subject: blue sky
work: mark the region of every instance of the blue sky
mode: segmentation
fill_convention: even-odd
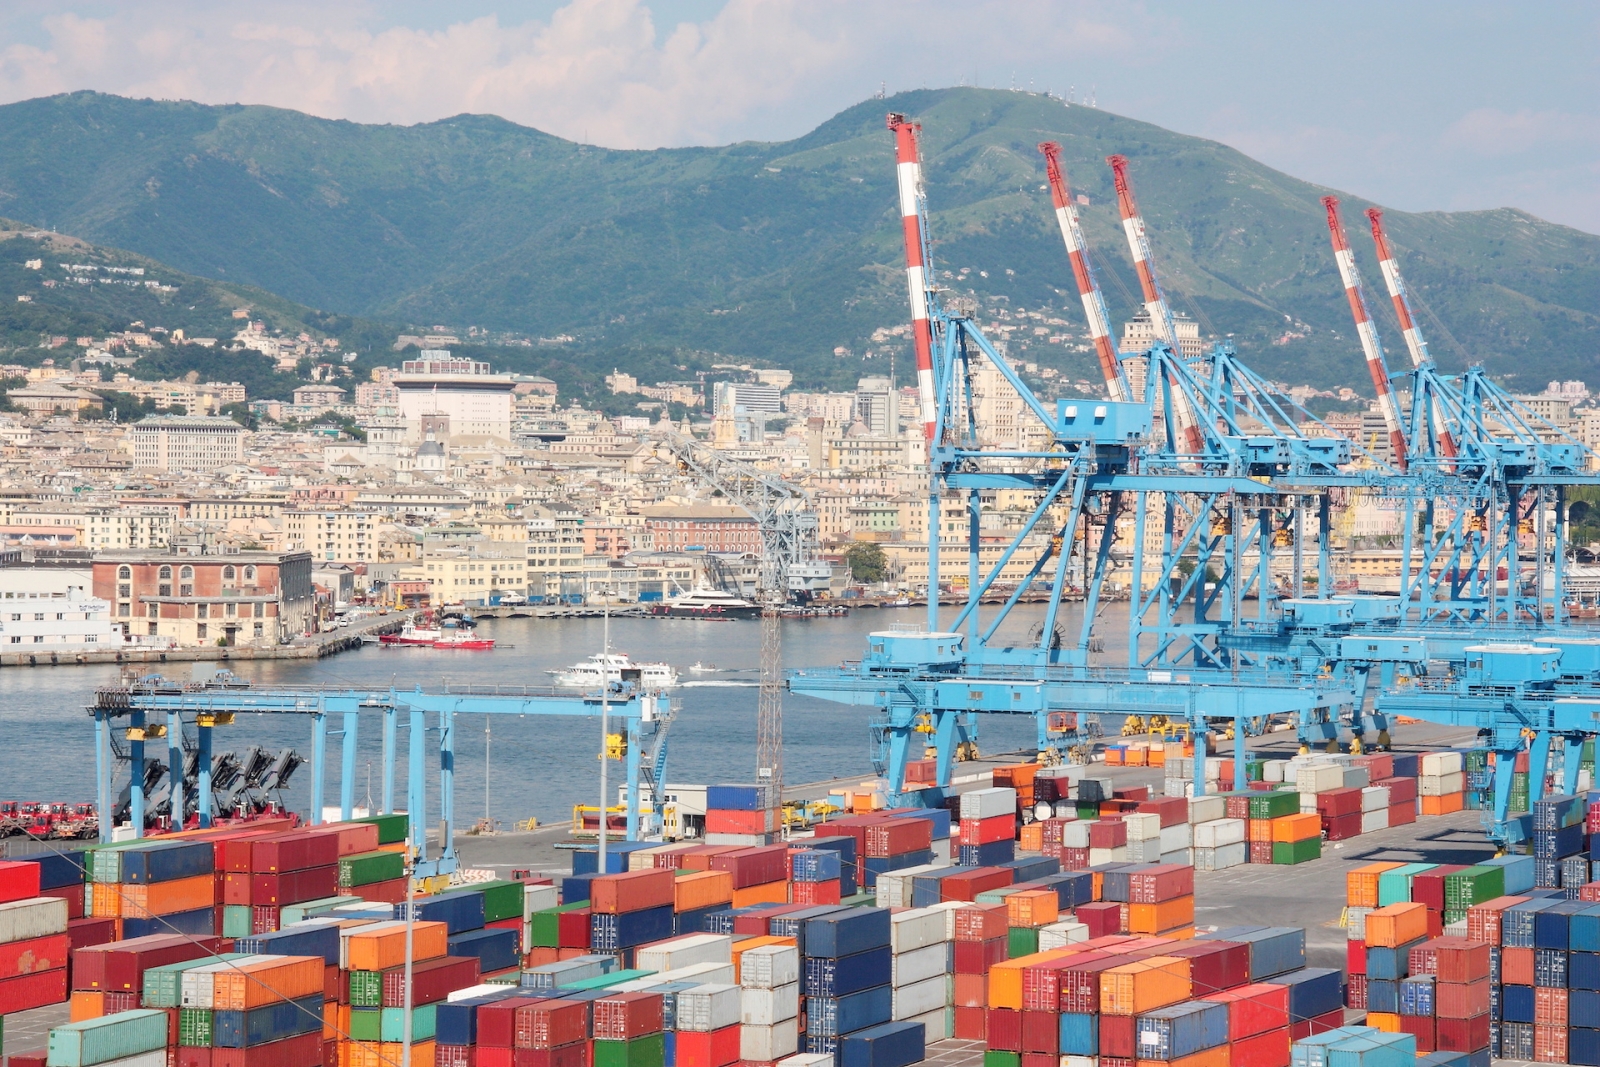
[[[1101,108],[1227,143],[1287,172],[1407,210],[1458,210],[1510,206],[1600,234],[1600,4],[1585,2],[1115,3],[1015,0],[880,3],[827,0],[614,0],[307,2],[11,0],[0,13],[0,102],[84,88],[131,95],[270,104],[365,122],[414,123],[466,111],[493,113],[564,136],[622,148],[790,138],[878,90],[965,83],[1093,92]]]

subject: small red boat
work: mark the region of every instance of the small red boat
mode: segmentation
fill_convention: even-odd
[[[399,633],[383,634],[379,636],[379,643],[385,645],[422,646],[433,646],[445,636],[443,630],[425,627],[417,627],[407,623]]]
[[[432,647],[436,649],[485,651],[494,649],[495,641],[491,638],[478,637],[471,629],[458,627],[447,624],[437,639],[432,642]]]

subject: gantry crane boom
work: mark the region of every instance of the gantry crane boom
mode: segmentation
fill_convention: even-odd
[[[1366,211],[1379,260],[1380,269],[1393,304],[1414,368],[1420,371],[1431,371],[1436,367],[1420,328],[1416,323],[1410,304],[1408,292],[1383,227],[1381,210],[1373,206]],[[1455,441],[1446,421],[1443,404],[1434,396],[1431,407],[1440,449],[1444,456],[1453,458],[1457,452]]]
[[[1380,338],[1369,313],[1359,272],[1347,240],[1339,212],[1339,200],[1331,195],[1322,198],[1335,257],[1386,428],[1394,464],[1401,472],[1407,468],[1406,434],[1393,393]]]
[[[1117,403],[1130,400],[1131,392],[1122,370],[1116,345],[1110,333],[1109,317],[1104,298],[1089,264],[1087,248],[1068,184],[1059,159],[1061,146],[1053,141],[1038,144],[1039,151],[1044,155],[1056,218],[1060,227],[1086,316],[1089,332],[1097,354],[1110,399]]]

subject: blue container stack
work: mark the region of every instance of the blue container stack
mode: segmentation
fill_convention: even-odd
[[[1536,886],[1542,888],[1579,888],[1589,880],[1588,864],[1583,862],[1571,866],[1562,862],[1570,857],[1579,857],[1584,850],[1584,832],[1586,805],[1583,798],[1573,795],[1545,797],[1533,803],[1533,830],[1532,839]]]
[[[802,992],[806,999],[807,1028],[803,1052],[831,1055],[840,1060],[848,1037],[892,1021],[890,916],[886,909],[841,909],[805,921]],[[868,1055],[878,1038],[873,1038],[851,1055],[858,1057]],[[872,1067],[887,1067],[889,1061],[861,1060]],[[889,1048],[897,1046],[894,1038],[886,1042],[884,1056]]]
[[[808,850],[824,850],[836,853],[839,858],[839,878],[841,899],[853,896],[860,891],[860,880],[855,838],[848,836],[824,837],[819,836],[807,842]]]

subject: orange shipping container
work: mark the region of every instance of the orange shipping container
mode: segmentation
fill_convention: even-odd
[[[342,1047],[348,1049],[348,1062],[346,1067],[391,1067],[402,1062],[405,1047],[399,1042],[345,1042]],[[415,1064],[432,1064],[435,1060],[435,1040],[428,1040],[414,1043],[411,1047],[411,1062]]]
[[[1035,822],[1023,826],[1020,831],[1017,844],[1017,850],[1028,852],[1041,852],[1043,848],[1043,823]]]
[[[731,947],[731,960],[734,970],[734,982],[738,983],[741,979],[741,965],[742,953],[752,948],[774,945],[796,945],[796,938],[767,935],[746,938],[742,940],[734,942]]]
[[[1427,909],[1423,903],[1395,903],[1371,912],[1366,916],[1365,943],[1370,947],[1395,948],[1427,935],[1428,931]]]
[[[1005,899],[1009,927],[1026,928],[1041,927],[1059,920],[1059,895],[1053,890],[1024,890],[1009,895]]]
[[[731,903],[735,909],[763,903],[788,903],[789,882],[785,881],[777,881],[733,890]]]
[[[1159,903],[1135,903],[1127,905],[1128,916],[1127,926],[1129,934],[1161,934],[1178,927],[1192,926],[1194,919],[1194,896],[1190,895]]]
[[[104,1013],[104,999],[105,995],[103,991],[74,991],[71,995],[69,1005],[69,1021],[75,1023],[102,1017]]]
[[[1427,816],[1439,816],[1454,813],[1463,810],[1464,793],[1453,793],[1437,796],[1420,796],[1420,814]]]
[[[693,911],[732,901],[734,893],[732,874],[727,871],[701,871],[676,878],[674,885],[674,911],[679,912]]]
[[[172,915],[212,906],[216,903],[216,879],[214,874],[204,874],[193,877],[149,884],[130,884],[119,887],[123,894],[123,916],[133,918]]]
[[[349,970],[379,971],[405,964],[405,927],[397,926],[368,932],[358,931],[350,935],[348,946]],[[448,926],[441,922],[415,922],[413,926],[414,960],[430,959],[446,956],[448,948]]]
[[[1379,907],[1379,879],[1382,873],[1403,865],[1396,862],[1379,862],[1362,866],[1347,872],[1347,906],[1374,908]]]
[[[1253,843],[1270,843],[1273,839],[1273,820],[1263,819],[1250,819],[1247,823],[1247,836],[1249,841]]]
[[[1110,746],[1105,751],[1105,759],[1104,761],[1106,766],[1116,766],[1125,764],[1124,755],[1125,750],[1117,746]]]
[[[1314,813],[1304,813],[1271,819],[1272,841],[1289,843],[1314,839],[1321,835],[1321,817]]]
[[[1135,747],[1127,750],[1124,755],[1124,761],[1127,766],[1147,766],[1148,753],[1147,749]]]
[[[1021,1011],[1023,1004],[1023,972],[1027,967],[1072,955],[1071,950],[1057,949],[1027,955],[999,962],[991,966],[988,977],[986,1006],[990,1008],[1006,1008]]]
[[[341,1023],[340,1013],[341,1007],[336,1001],[325,1001],[323,1011],[323,1024],[322,1035],[324,1040],[335,1039],[343,1032],[349,1031],[340,1029]]]
[[[286,1000],[293,1000],[323,992],[325,961],[319,957],[298,957],[290,956],[243,965],[232,970],[220,971],[214,975],[213,1007],[217,1010],[247,1010]]]
[[[1401,1016],[1395,1013],[1373,1012],[1368,1012],[1366,1024],[1384,1032],[1395,1033],[1401,1032]]]
[[[109,918],[119,918],[122,914],[122,904],[121,885],[106,883],[91,883],[89,887],[89,895],[90,915],[94,917]]]
[[[1170,1061],[1136,1060],[1136,1067],[1230,1067],[1231,1057],[1229,1044],[1224,1044],[1219,1046]]]
[[[1188,959],[1157,956],[1148,959],[1109,969],[1101,973],[1101,1014],[1137,1015],[1189,999],[1191,991]]]
[[[1148,765],[1152,767],[1164,766],[1166,762],[1166,748],[1163,744],[1162,746],[1153,746],[1148,751]]]

